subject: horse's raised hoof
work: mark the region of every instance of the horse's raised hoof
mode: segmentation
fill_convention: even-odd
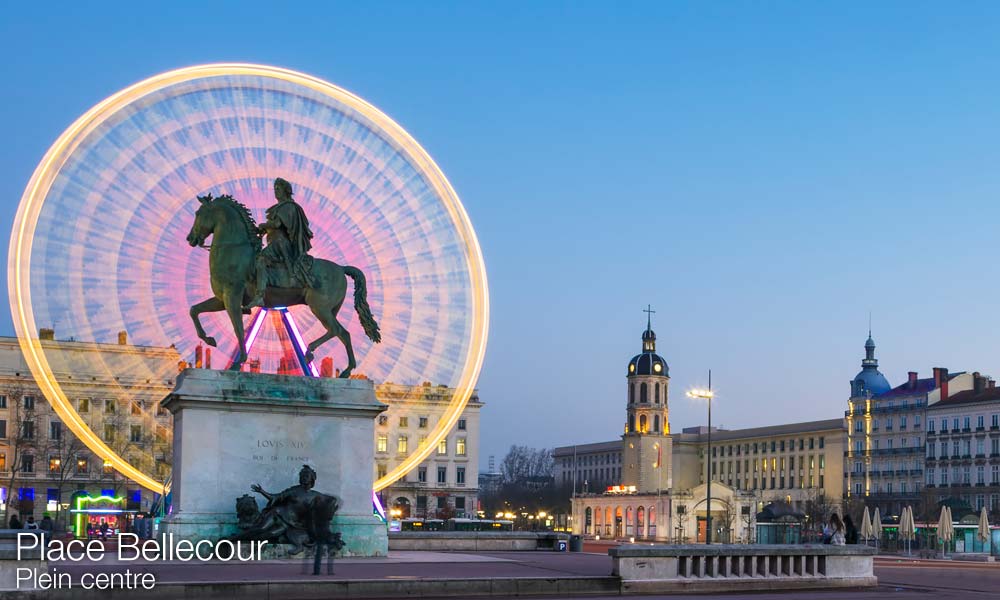
[[[350,377],[352,369],[348,368],[343,371],[339,374],[339,378],[345,378],[345,379]]]
[[[206,344],[212,347],[216,347],[217,345],[216,339],[213,337],[205,337],[204,340]]]
[[[313,362],[314,358],[314,355],[312,351],[308,351],[304,356],[305,362],[309,363]]]

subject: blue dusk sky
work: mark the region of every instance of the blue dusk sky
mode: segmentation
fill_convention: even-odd
[[[1000,353],[991,341],[1000,289],[997,276],[1000,175],[1000,3],[908,3],[450,2],[334,3],[173,2],[139,10],[136,3],[7,3],[0,18],[0,115],[3,125],[0,173],[8,190],[0,204],[0,226],[9,229],[22,190],[47,147],[81,112],[128,84],[179,66],[216,61],[242,61],[281,65],[329,80],[371,101],[409,130],[434,157],[461,196],[480,237],[488,269],[492,306],[491,333],[482,377],[482,464],[514,443],[540,447],[614,439],[624,424],[626,363],[639,350],[647,303],[652,304],[659,351],[671,366],[670,422],[674,429],[704,423],[705,408],[683,396],[684,389],[705,384],[709,367],[718,391],[713,422],[731,428],[841,417],[852,378],[860,367],[870,310],[882,370],[895,386],[913,369],[928,377],[933,366],[1000,374]],[[9,316],[0,321],[0,334],[13,334]]]

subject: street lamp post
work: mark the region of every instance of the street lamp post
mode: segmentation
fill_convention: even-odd
[[[711,501],[712,501],[711,490],[712,474],[711,449],[711,403],[713,396],[711,385],[711,370],[709,370],[708,377],[708,388],[703,390],[701,389],[688,390],[687,395],[692,398],[704,399],[708,401],[708,423],[707,446],[705,458],[707,474],[706,485],[706,494],[707,498],[706,511],[706,545],[711,544],[712,528]]]

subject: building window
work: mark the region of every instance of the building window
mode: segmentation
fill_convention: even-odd
[[[977,429],[983,429],[984,427],[984,417],[983,415],[979,415],[978,417],[977,415]]]
[[[31,440],[35,438],[35,423],[31,420],[27,420],[22,423],[22,437],[27,440]]]
[[[926,472],[926,483],[929,485],[934,485],[935,470],[932,468],[928,468]]]
[[[993,485],[1000,483],[1000,465],[992,465],[991,482]]]
[[[647,384],[644,382],[640,384],[640,403],[647,403],[648,401]]]
[[[465,418],[459,418],[457,426],[458,430],[462,430],[463,431],[467,429],[467,423]]]
[[[465,497],[458,496],[460,497],[455,497],[455,506],[456,510],[460,510],[464,511],[466,507],[466,501]]]
[[[437,510],[443,510],[447,508],[447,496],[437,496]]]
[[[935,422],[933,419],[929,419],[928,422],[928,431],[934,431],[935,427]]]
[[[141,416],[143,413],[143,404],[141,400],[131,401],[131,414],[134,416]]]
[[[377,466],[377,479],[380,479],[386,476],[387,472],[387,464],[378,463]]]
[[[4,453],[0,453],[0,471],[5,471],[7,470],[6,459],[6,454]]]
[[[437,450],[437,455],[447,455],[448,451],[448,445],[447,438],[443,438],[439,443]]]
[[[977,467],[977,478],[976,483],[980,485],[985,485],[985,467],[981,465]]]
[[[428,424],[428,418],[426,417],[419,417],[418,420],[418,427],[421,428],[427,428]]]
[[[466,471],[465,467],[457,467],[456,472],[456,483],[460,485],[465,485],[465,475]]]
[[[115,436],[115,428],[113,424],[105,424],[104,429],[104,441],[109,442],[113,441]]]
[[[23,455],[21,463],[21,471],[27,473],[34,473],[34,457],[31,455]]]
[[[378,424],[381,425],[387,425],[388,421],[388,416],[386,415],[380,415],[378,418]]]
[[[59,457],[55,456],[50,456],[49,461],[49,471],[51,472],[58,473],[60,469],[61,461]]]
[[[156,410],[156,416],[160,417],[169,415],[168,414],[168,412],[161,404],[157,403]]]
[[[418,482],[423,483],[427,483],[427,468],[421,465],[418,469]]]
[[[466,438],[457,438],[456,443],[456,456],[466,456]]]
[[[111,399],[107,399],[105,402],[105,414],[113,414],[116,412],[116,408],[115,401]]]
[[[971,417],[967,416],[966,415],[963,419],[963,427],[966,431],[967,430],[971,429]]]
[[[23,396],[23,408],[26,410],[34,410],[35,406],[35,400],[34,396]]]
[[[377,438],[376,447],[376,452],[383,453],[387,452],[387,434],[378,434]]]
[[[408,427],[408,417],[404,416],[400,416],[399,419],[399,427],[402,428],[404,427]]]
[[[447,482],[447,467],[437,467],[437,483],[442,484]]]
[[[77,458],[76,471],[77,474],[88,474],[88,462],[86,458]]]
[[[7,396],[5,395],[0,395],[0,409],[6,409],[7,407]]]
[[[51,420],[50,423],[50,431],[49,435],[50,439],[54,441],[58,441],[62,439],[62,423],[57,420]]]
[[[7,424],[6,420],[0,420],[0,438],[6,438],[7,436]]]
[[[134,443],[138,443],[142,441],[142,425],[130,425],[130,441]]]
[[[400,454],[406,454],[408,451],[408,437],[404,435],[398,436],[397,445],[397,452]]]

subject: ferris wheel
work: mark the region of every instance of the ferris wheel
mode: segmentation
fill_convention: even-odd
[[[273,180],[279,176],[293,182],[296,200],[311,218],[313,255],[364,269],[368,282],[368,300],[382,327],[382,344],[371,344],[348,305],[343,322],[354,338],[359,372],[375,381],[417,385],[427,381],[455,389],[449,409],[421,447],[374,485],[378,491],[421,463],[453,426],[473,391],[485,352],[489,308],[485,268],[477,238],[464,208],[447,179],[422,147],[388,116],[355,95],[315,77],[280,68],[246,64],[212,64],[175,70],[141,81],[100,102],[71,125],[50,148],[26,187],[15,221],[8,262],[10,300],[15,328],[33,376],[59,416],[94,452],[139,484],[159,492],[164,485],[114,452],[81,419],[64,390],[66,375],[54,371],[37,333],[40,327],[55,327],[61,336],[87,342],[110,342],[122,330],[136,346],[175,347],[182,358],[195,355],[198,342],[188,314],[189,306],[210,296],[207,253],[184,242],[202,194],[229,194],[246,205],[259,222],[273,199]],[[258,326],[251,357],[264,372],[276,372],[287,353],[287,333]],[[304,339],[318,338],[323,328],[303,306],[281,310],[288,331]],[[203,325],[219,339],[219,360],[233,354],[236,342],[224,312],[204,315]],[[316,353],[338,365],[345,363],[342,346],[330,344]],[[261,314],[247,315],[248,330],[262,323]],[[91,365],[115,379],[111,364]]]

